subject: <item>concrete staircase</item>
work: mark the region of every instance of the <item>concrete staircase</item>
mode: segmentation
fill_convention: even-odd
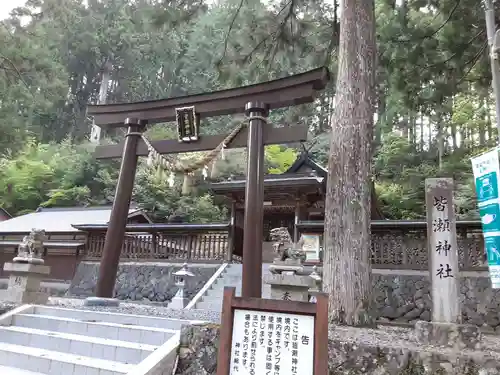
[[[39,306],[25,305],[0,317],[0,375],[118,375],[153,374],[152,371],[137,371],[152,353],[156,351],[170,339],[177,338],[181,325],[194,322],[154,317]]]
[[[242,278],[242,264],[230,264],[216,281],[212,285],[212,286],[195,306],[194,309],[217,311],[221,311],[222,307],[223,293],[224,287],[228,286],[235,287],[237,296],[241,296]],[[262,298],[270,298],[270,285],[263,282],[262,289]],[[270,264],[262,264],[262,276],[269,274],[269,268]]]

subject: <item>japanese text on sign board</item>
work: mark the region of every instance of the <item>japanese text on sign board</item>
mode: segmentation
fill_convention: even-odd
[[[244,310],[235,310],[233,328],[230,375],[288,375],[292,374],[313,375],[314,323],[314,317],[301,315]]]
[[[439,259],[439,264],[434,275],[440,279],[442,279],[453,277],[453,270],[450,264],[446,262],[447,259],[453,249],[450,239],[451,229],[451,222],[448,216],[449,211],[448,206],[448,199],[440,195],[436,196],[433,196],[433,204],[434,216],[432,222],[432,230],[434,233],[434,250]]]

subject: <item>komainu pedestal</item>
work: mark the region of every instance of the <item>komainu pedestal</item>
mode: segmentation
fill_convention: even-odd
[[[40,292],[40,286],[41,280],[50,274],[50,267],[44,265],[28,263],[4,263],[4,271],[10,273],[8,289],[0,292],[0,301],[5,301],[24,304],[45,304],[48,300],[48,293]]]
[[[278,256],[269,268],[271,275],[264,275],[264,282],[271,285],[271,299],[298,301],[305,302],[309,302],[309,289],[315,286],[314,280],[308,276],[304,276],[304,268],[302,262],[306,261],[306,255],[302,248],[301,244],[293,244],[287,228],[276,228],[271,230],[270,236],[275,242],[274,247]]]
[[[314,286],[314,282],[310,277],[292,274],[285,274],[277,274],[265,275],[264,280],[266,283],[271,285],[271,299],[285,300],[305,302],[309,302],[309,289]]]

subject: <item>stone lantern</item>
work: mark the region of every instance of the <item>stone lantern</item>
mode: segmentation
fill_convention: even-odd
[[[175,285],[179,288],[176,294],[168,306],[169,308],[178,309],[183,309],[189,302],[185,293],[185,288],[189,283],[189,279],[192,279],[195,275],[188,270],[188,264],[184,263],[180,270],[179,270],[172,275],[174,275]]]

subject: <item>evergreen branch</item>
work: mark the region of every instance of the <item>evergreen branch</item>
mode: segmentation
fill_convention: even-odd
[[[464,50],[470,47],[475,40],[485,32],[485,29],[482,29],[466,43],[460,51],[453,54],[448,58],[442,61],[441,61],[431,64],[424,66],[419,65],[424,69],[428,69],[441,65],[448,63],[450,61],[459,54],[463,54]],[[415,65],[419,66],[418,64]]]
[[[247,62],[250,57],[264,44],[271,38],[275,41],[279,32],[283,30],[287,20],[290,16],[290,11],[280,24],[274,31],[270,33],[259,42],[248,54],[243,57],[242,62]],[[293,8],[293,0],[289,0],[280,10],[275,17],[279,17],[284,10],[288,7],[291,9]],[[270,50],[266,51],[266,56],[263,60],[269,56]]]
[[[420,39],[420,41],[426,39],[431,38],[437,34],[440,31],[450,22],[452,17],[458,8],[459,4],[460,4],[460,0],[456,0],[456,2],[453,8],[444,22],[435,30],[431,33],[427,35],[417,38],[417,40]],[[396,39],[395,42],[402,43],[411,43],[415,42],[415,40],[407,39]]]
[[[487,40],[481,48],[477,54],[464,65],[465,66],[466,66],[472,63],[472,64],[463,76],[458,80],[457,85],[458,86],[460,85],[469,74],[476,65],[481,57],[482,54],[485,50],[488,44]]]
[[[29,88],[29,86],[23,78],[21,73],[15,65],[9,58],[5,56],[0,53],[0,58],[7,62],[12,68],[11,70],[13,70],[17,73],[16,74],[21,81],[26,87],[31,94],[30,86]]]
[[[326,52],[325,58],[323,66],[329,67],[328,66],[330,65],[331,61],[331,56],[336,45],[337,45],[338,41],[338,27],[336,19],[332,24],[332,36]]]
[[[325,60],[323,65],[327,67],[330,65],[331,61],[331,55],[333,52],[334,47],[338,44],[339,38],[339,27],[337,11],[338,9],[338,5],[337,0],[334,0],[334,19],[332,25],[332,37],[329,44],[328,48],[326,52]]]
[[[224,50],[222,55],[217,65],[223,64],[222,63],[226,55],[228,46],[229,38],[231,32],[234,26],[236,20],[240,12],[245,0],[240,0],[240,2],[234,15],[232,19],[227,33],[225,38],[224,45]]]
[[[4,27],[7,32],[12,37],[10,38],[14,38],[14,35],[13,34],[5,22],[6,21],[0,21],[0,22]]]

